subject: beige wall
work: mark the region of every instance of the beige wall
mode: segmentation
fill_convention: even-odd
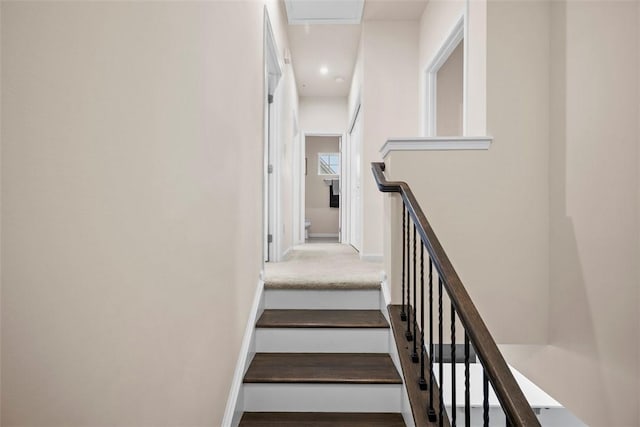
[[[636,2],[558,2],[552,8],[552,58],[550,166],[550,344],[564,352],[556,362],[565,379],[546,378],[550,387],[592,426],[632,426],[640,423],[635,407],[639,378],[637,343],[639,339],[637,297],[639,289],[638,264],[638,204],[633,202],[638,195],[638,65],[637,44],[639,23]],[[579,397],[569,390],[582,389]],[[575,364],[576,356],[583,360]]]
[[[151,425],[156,426],[200,426],[220,424],[261,264],[262,160],[262,35],[263,7],[259,2],[156,3],[2,2],[2,14],[2,284],[2,425],[41,426]]]
[[[329,187],[325,184],[324,179],[338,179],[340,176],[318,175],[318,153],[324,153],[339,152],[339,138],[335,137],[317,137],[307,136],[306,141],[307,175],[305,177],[305,217],[311,221],[310,234],[334,234],[337,236],[339,229],[339,209],[329,207]]]
[[[463,134],[463,88],[464,44],[461,42],[454,50],[446,61],[437,72],[436,87],[436,132],[438,136],[451,136]]]
[[[640,106],[639,77],[640,14],[638,2],[511,2],[491,1],[478,14],[486,16],[486,129],[495,141],[487,152],[448,152],[392,153],[387,160],[390,178],[407,180],[414,188],[430,220],[492,332],[500,343],[529,344],[510,348],[507,353],[509,361],[592,426],[632,427],[640,424],[637,403],[640,359],[638,254],[639,246],[638,118]],[[397,205],[388,204],[388,215],[396,215]],[[472,1],[470,22],[477,22],[472,11],[479,5]],[[439,17],[424,17],[423,26]]]
[[[640,425],[637,401],[640,391],[639,310],[638,239],[638,147],[640,134],[637,123],[640,108],[638,34],[640,21],[637,2],[556,2],[551,9],[550,150],[549,154],[550,246],[549,346],[529,352],[516,351],[513,360],[517,367],[593,427]]]
[[[371,174],[370,163],[381,160],[379,149],[388,138],[396,136],[416,135],[418,131],[418,83],[415,78],[418,62],[418,21],[368,21],[363,24],[362,43],[362,109],[363,113],[362,172],[362,210],[363,214],[362,255],[383,255],[383,199],[375,184]]]
[[[300,127],[302,131],[309,133],[319,133],[342,134],[346,132],[347,124],[347,97],[300,97]]]
[[[489,34],[488,81],[488,129],[495,139],[489,151],[393,152],[387,159],[389,178],[407,181],[413,188],[433,227],[494,336],[500,343],[547,343],[548,265],[548,191],[547,178],[548,148],[545,141],[548,135],[548,79],[542,78],[548,71],[548,8],[543,2],[517,5],[508,13],[493,9],[488,26],[494,30]],[[496,43],[500,33],[512,31],[520,29],[513,37],[513,44]],[[394,281],[400,280],[396,269]]]
[[[1,242],[2,228],[2,185],[2,134],[1,130],[2,128],[1,99],[0,101],[0,332],[2,329],[2,283],[1,279],[2,275],[2,246]],[[2,19],[2,8],[0,4],[0,95],[2,92]],[[2,423],[2,401],[1,396],[2,386],[1,388],[2,380],[2,346],[1,333],[0,335],[0,426]]]

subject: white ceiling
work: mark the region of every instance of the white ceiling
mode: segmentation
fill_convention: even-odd
[[[290,22],[294,20],[300,24],[288,25],[288,32],[292,62],[296,77],[299,95],[303,97],[328,96],[348,96],[353,71],[357,55],[361,31],[361,24],[318,24],[316,23],[348,19],[349,11],[353,12],[357,1],[347,0],[285,0],[287,14],[296,15],[288,18]],[[428,0],[365,0],[363,16],[364,21],[377,20],[419,20]],[[324,66],[328,68],[328,73],[324,76],[319,70]],[[336,78],[342,78],[343,82],[336,82]]]
[[[299,96],[344,96],[348,95],[360,38],[361,26],[353,24],[332,24],[328,25],[289,25],[289,38],[292,61],[298,86]],[[324,66],[328,67],[328,72],[325,76],[320,73],[320,68]],[[335,80],[340,77],[344,80],[340,83]]]
[[[364,21],[381,20],[419,20],[427,4],[428,0],[366,0],[363,17]]]

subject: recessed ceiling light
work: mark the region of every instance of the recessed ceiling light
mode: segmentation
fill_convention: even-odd
[[[323,66],[320,69],[320,73],[323,75],[327,75],[329,71],[328,68],[329,67]]]
[[[335,82],[338,83],[343,83],[345,81],[343,77],[339,76],[338,75],[335,79]]]

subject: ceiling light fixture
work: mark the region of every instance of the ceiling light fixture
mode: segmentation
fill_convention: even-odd
[[[323,66],[320,69],[320,73],[323,75],[327,75],[329,71],[328,68],[329,67]]]
[[[343,77],[339,76],[338,75],[335,79],[335,82],[338,83],[343,83],[345,81]]]

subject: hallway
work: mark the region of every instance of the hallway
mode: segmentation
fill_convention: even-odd
[[[382,263],[361,261],[357,252],[351,246],[337,243],[310,243],[296,246],[290,251],[282,263],[265,263],[265,286],[272,289],[285,288],[305,288],[326,289],[346,287],[379,288],[380,284],[384,277]]]

